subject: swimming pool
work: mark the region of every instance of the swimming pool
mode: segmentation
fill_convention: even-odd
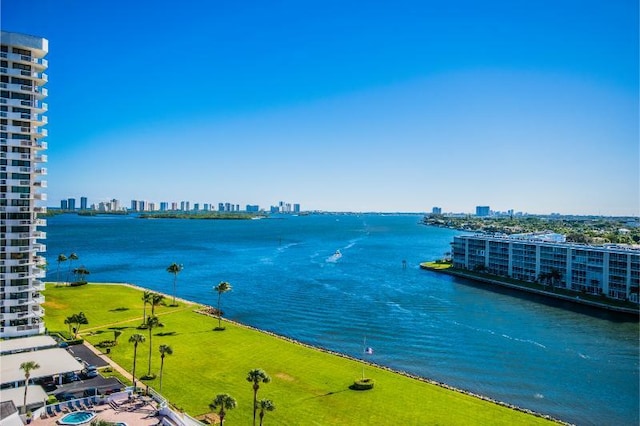
[[[57,423],[60,425],[80,425],[88,422],[92,420],[96,417],[96,413],[89,411],[79,411],[75,412],[69,413],[62,417]]]

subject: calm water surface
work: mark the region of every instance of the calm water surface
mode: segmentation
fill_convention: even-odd
[[[233,291],[223,296],[223,309],[228,318],[362,359],[363,338],[375,353],[367,356],[370,361],[439,381],[581,425],[637,425],[639,421],[639,322],[505,290],[496,290],[461,279],[440,275],[419,269],[420,262],[441,257],[458,231],[422,226],[418,215],[313,215],[242,221],[143,219],[132,217],[83,217],[64,215],[48,219],[47,242],[50,281],[56,279],[56,260],[58,253],[78,253],[81,263],[91,271],[90,280],[101,282],[127,282],[172,295],[173,276],[164,270],[172,261],[185,265],[178,277],[178,297],[216,306],[216,294],[211,288],[222,280],[232,283]],[[342,258],[331,258],[340,249]]]

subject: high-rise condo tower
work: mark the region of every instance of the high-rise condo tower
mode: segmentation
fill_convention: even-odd
[[[41,190],[47,186],[43,178],[47,171],[42,165],[48,160],[42,152],[47,148],[45,131],[47,104],[42,101],[47,97],[47,89],[43,87],[47,82],[47,62],[44,58],[48,52],[48,40],[30,35],[1,31],[0,39],[0,338],[42,334],[45,330],[42,309],[44,284],[41,280],[44,276],[45,258],[38,254],[45,251],[45,246],[40,242],[46,235],[41,229],[47,223],[37,215],[47,211],[42,204],[47,198]]]

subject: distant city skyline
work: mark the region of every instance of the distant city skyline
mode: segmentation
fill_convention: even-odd
[[[270,205],[275,199],[296,199],[306,210],[427,212],[436,205],[450,212],[474,211],[475,206],[489,205],[497,211],[519,210],[533,214],[550,213],[619,216],[640,215],[639,78],[638,1],[576,3],[568,1],[515,2],[462,0],[457,2],[403,1],[378,4],[326,1],[321,7],[286,0],[271,5],[253,1],[227,4],[189,0],[179,3],[110,1],[102,2],[30,0],[29,7],[40,13],[28,13],[22,0],[2,0],[0,20],[3,30],[37,35],[49,40],[48,206],[56,206],[64,198],[95,194],[96,199],[109,200],[116,192],[121,200],[146,199],[236,200],[240,204]]]

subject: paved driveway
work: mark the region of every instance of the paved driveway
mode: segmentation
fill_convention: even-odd
[[[67,348],[68,352],[74,356],[80,358],[88,364],[97,366],[99,368],[109,366],[108,362],[101,357],[97,355],[87,347],[84,345],[74,345]]]

